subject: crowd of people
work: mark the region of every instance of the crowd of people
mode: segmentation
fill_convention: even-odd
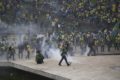
[[[118,0],[57,0],[53,1],[47,0],[33,0],[33,2],[28,0],[29,1],[23,0],[0,0],[0,20],[4,22],[8,23],[12,22],[13,24],[15,21],[16,24],[20,22],[20,23],[25,22],[23,23],[31,22],[41,24],[40,27],[43,26],[44,28],[48,28],[48,26],[52,29],[50,33],[46,30],[45,36],[46,38],[45,45],[48,45],[48,49],[45,50],[49,50],[50,47],[55,44],[61,51],[62,49],[62,58],[59,64],[60,66],[62,61],[64,58],[68,66],[70,65],[67,61],[66,56],[65,58],[64,54],[68,53],[72,56],[74,56],[74,54],[73,50],[79,48],[81,52],[79,53],[84,54],[88,46],[90,49],[89,53],[86,55],[89,56],[93,55],[93,56],[97,55],[97,53],[101,52],[105,52],[105,48],[107,48],[108,53],[109,52],[114,48],[115,52],[116,51],[120,50],[120,25],[119,20],[120,14],[119,16],[120,10],[120,4]],[[32,52],[36,49],[36,54],[37,54],[36,58],[36,62],[39,63],[44,63],[43,59],[48,57],[46,54],[42,56],[41,54],[43,54],[41,48],[41,47],[43,43],[42,42],[40,43],[39,39],[36,39],[34,43],[31,43],[30,39],[28,42],[27,42],[20,44],[15,47],[11,45],[0,43],[0,50],[2,53],[5,52],[7,53],[7,60],[11,59],[15,60],[16,49],[18,49],[18,56],[20,60],[24,57],[27,59],[30,59],[30,56]],[[108,24],[100,27],[104,27],[105,29],[97,31],[97,29],[95,32],[91,31],[85,32],[81,30],[78,30],[79,27],[82,27],[78,24],[82,21],[83,21],[87,23],[100,24]],[[69,24],[67,25],[71,24],[66,21],[69,20],[76,22],[78,27],[77,28],[75,23],[73,27],[65,25]],[[61,43],[62,45],[63,43],[67,44],[67,48],[66,46],[61,47]],[[24,54],[24,50],[25,50],[27,54],[25,57]],[[112,28],[107,28],[112,25]],[[70,28],[70,30],[66,30],[68,29],[66,27]],[[46,37],[46,35],[47,31],[48,33]],[[43,23],[45,24],[47,25],[43,25]],[[100,51],[98,50],[100,47]],[[118,24],[117,25],[117,26],[114,25]],[[72,28],[75,27],[75,29]],[[50,23],[51,25],[48,24]]]
[[[9,62],[10,59],[15,60],[16,60],[16,58],[20,59],[27,58],[25,59],[30,59],[30,53],[32,52],[32,48],[29,47],[31,46],[27,44],[21,45],[23,46],[19,45],[15,46],[15,42],[11,44],[7,43],[2,43],[1,41],[0,46],[0,53],[1,57],[4,56],[6,56],[6,58]],[[19,57],[16,57],[16,53],[17,55]],[[25,49],[26,52],[24,52]],[[26,55],[24,54],[27,53]]]
[[[15,55],[19,56],[17,58],[22,59],[30,59],[34,52],[36,53],[36,62],[39,63],[44,63],[43,59],[46,58],[51,58],[48,56],[52,54],[49,53],[49,50],[53,47],[57,49],[60,49],[62,58],[61,59],[59,63],[60,67],[62,61],[65,60],[67,65],[69,66],[70,64],[67,60],[66,56],[64,55],[70,54],[68,55],[74,56],[75,54],[74,49],[77,50],[78,50],[79,47],[80,52],[81,56],[82,54],[83,56],[87,49],[87,46],[90,49],[88,53],[87,52],[87,56],[95,56],[99,53],[102,52],[106,53],[106,49],[107,47],[107,52],[115,51],[119,52],[120,48],[120,31],[118,28],[114,28],[110,30],[106,29],[94,32],[67,32],[63,31],[50,33],[45,34],[43,38],[42,36],[43,39],[37,38],[37,36],[34,42],[31,41],[33,40],[29,40],[17,45],[18,46],[14,46],[14,45],[16,42],[14,41],[11,45],[4,43],[0,42],[0,54],[6,54],[6,56],[7,60],[11,60],[10,59],[14,60],[16,59]],[[2,41],[4,42],[4,40]],[[98,50],[99,49],[101,50]],[[44,50],[46,51],[43,51]]]
[[[119,50],[120,46],[120,34],[119,30],[114,30],[116,29],[110,30],[104,29],[103,31],[101,30],[97,32],[81,32],[73,33],[62,35],[60,37],[61,40],[62,38],[68,41],[73,45],[76,46],[80,46],[80,47],[83,51],[86,44],[86,46],[90,44],[91,47],[91,45],[95,47],[95,49],[94,49],[96,52],[97,54],[98,48],[99,47],[101,47],[101,52],[104,52],[104,48],[107,47],[108,53],[110,51],[113,46],[115,50]],[[90,43],[93,42],[93,44]]]
[[[0,11],[1,19],[9,22],[9,17],[11,17],[14,21],[23,22],[27,22],[31,21],[35,22],[37,20],[39,22],[38,20],[44,16],[45,21],[46,19],[45,17],[49,15],[49,18],[53,18],[56,16],[58,18],[62,17],[67,18],[74,20],[78,22],[85,20],[87,22],[93,23],[97,24],[102,22],[103,23],[108,24],[106,23],[113,25],[117,22],[119,22],[119,20],[120,14],[119,16],[120,10],[120,5],[118,0],[108,0],[110,1],[104,0],[70,0],[58,0],[54,1],[40,0],[31,1],[21,0],[1,0],[0,3]],[[58,6],[53,6],[53,5],[57,5]],[[58,10],[55,9],[57,8]],[[54,19],[50,19],[52,20]],[[54,13],[55,12],[57,13]]]
[[[120,12],[119,8],[120,6],[119,1],[115,0],[108,0],[110,1],[104,0],[98,0],[100,1],[96,0],[61,0],[61,4],[63,4],[64,5],[62,9],[61,10],[64,14],[64,16],[73,17],[78,18],[78,20],[82,20],[86,19],[89,20],[89,21],[94,23],[94,22],[96,23],[101,22],[112,23],[116,23],[114,22],[118,21],[119,13]]]

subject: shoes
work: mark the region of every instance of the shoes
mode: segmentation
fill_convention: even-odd
[[[63,65],[59,64],[57,65],[61,66]]]
[[[66,65],[69,66],[72,64],[70,63],[68,64]]]
[[[72,64],[70,63],[68,64],[66,65],[69,66]],[[63,65],[59,64],[57,65],[61,66]]]

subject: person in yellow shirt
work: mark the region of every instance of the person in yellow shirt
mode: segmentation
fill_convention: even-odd
[[[26,46],[26,48],[27,54],[26,59],[30,59],[31,48],[29,44]]]

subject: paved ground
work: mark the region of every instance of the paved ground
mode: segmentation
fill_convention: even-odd
[[[120,55],[115,55],[113,56],[99,56],[93,57],[95,56],[89,57],[84,56],[80,57],[76,57],[72,58],[72,65],[68,67],[63,63],[63,66],[58,66],[58,62],[60,62],[55,60],[49,59],[45,60],[45,62],[46,63],[37,65],[34,60],[18,61],[13,62],[13,63],[28,67],[39,71],[39,70],[50,73],[51,74],[57,75],[67,78],[71,80],[120,80]]]

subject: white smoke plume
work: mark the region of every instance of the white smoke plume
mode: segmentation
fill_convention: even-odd
[[[53,35],[50,36],[49,39],[51,43],[52,44],[48,44],[46,43],[47,37],[44,37],[43,41],[42,42],[42,48],[41,46],[42,54],[47,58],[48,58],[56,60],[60,60],[61,58],[61,51],[58,47],[58,43],[57,43],[53,40],[54,36],[56,36],[54,32]],[[67,57],[69,62],[72,62],[74,60],[72,58],[68,53]]]

